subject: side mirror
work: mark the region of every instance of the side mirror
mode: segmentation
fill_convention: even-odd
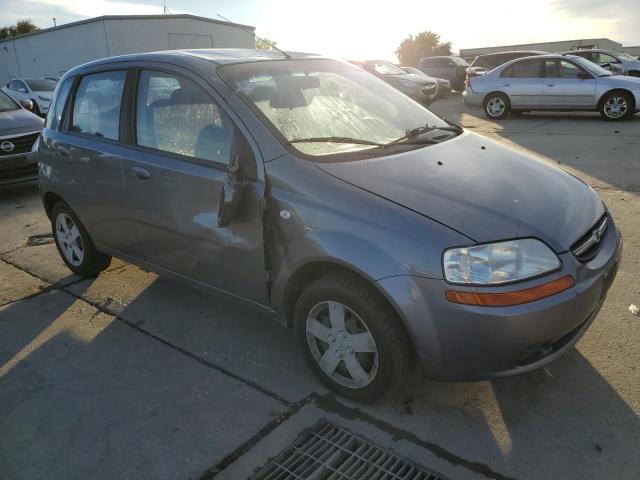
[[[20,101],[20,105],[26,109],[32,111],[33,111],[34,107],[33,100],[23,99],[21,100]]]
[[[578,71],[577,76],[578,79],[586,80],[587,79],[592,79],[592,76],[586,72],[582,71]]]
[[[229,173],[224,183],[221,191],[220,202],[218,210],[218,227],[226,227],[233,221],[240,207],[244,187],[237,170]]]

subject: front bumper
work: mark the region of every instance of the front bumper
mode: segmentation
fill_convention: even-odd
[[[574,346],[596,317],[616,274],[622,250],[622,239],[610,216],[611,222],[597,255],[587,263],[581,263],[569,252],[560,255],[563,267],[560,271],[519,285],[518,289],[536,286],[571,273],[576,281],[575,286],[558,294],[530,303],[509,307],[482,307],[450,303],[445,298],[445,291],[452,287],[443,280],[408,276],[389,277],[378,281],[379,285],[395,305],[409,331],[425,374],[429,378],[445,380],[478,380],[523,373],[547,364]],[[484,287],[506,292],[514,287]]]
[[[26,153],[0,157],[0,185],[4,185],[29,181],[37,180],[38,176],[38,151],[34,151]]]

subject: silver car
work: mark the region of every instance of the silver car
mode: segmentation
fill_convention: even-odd
[[[634,114],[640,104],[640,78],[614,75],[607,70],[581,57],[555,54],[551,54],[520,59],[509,62],[484,75],[468,79],[463,97],[466,104],[472,106],[482,106],[487,116],[495,120],[504,118],[511,112],[515,113],[534,110],[577,111],[599,111],[605,120],[622,120]]]
[[[571,55],[576,55],[586,59],[616,73],[633,76],[640,77],[640,60],[626,53],[599,49],[591,49],[587,50],[563,52]]]

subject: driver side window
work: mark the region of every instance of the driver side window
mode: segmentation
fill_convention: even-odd
[[[142,70],[139,77],[136,107],[136,127],[137,145],[144,146],[166,152],[228,165],[233,164],[235,128],[231,120],[205,91],[193,81],[181,76],[150,70]]]

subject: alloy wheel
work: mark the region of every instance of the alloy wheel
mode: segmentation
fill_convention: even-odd
[[[342,303],[334,301],[325,301],[317,304],[311,309],[306,321],[306,340],[313,358],[324,374],[340,385],[353,389],[360,389],[365,387],[373,381],[378,371],[379,359],[377,346],[372,334],[366,324],[357,313]]]
[[[73,266],[78,266],[82,264],[84,257],[84,248],[81,235],[79,230],[70,216],[64,213],[60,213],[56,219],[56,235],[60,248],[64,255],[66,260]]]
[[[502,115],[505,111],[506,107],[506,103],[502,98],[498,97],[493,97],[487,102],[486,109],[488,114],[493,117],[498,117]]]
[[[627,113],[628,109],[627,99],[621,96],[616,95],[608,98],[605,102],[604,107],[604,111],[607,117],[615,119],[622,117]]]

